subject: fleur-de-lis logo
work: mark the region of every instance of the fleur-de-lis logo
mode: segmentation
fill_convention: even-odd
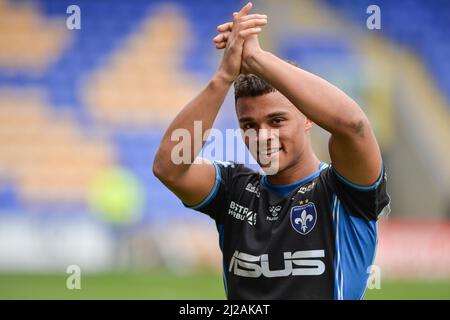
[[[295,206],[291,208],[290,218],[291,220],[291,224],[295,231],[303,235],[310,233],[313,229],[317,221],[317,212],[314,203],[310,202],[300,206]]]
[[[307,214],[306,210],[302,210],[300,218],[297,218],[294,220],[295,224],[301,224],[301,230],[304,232],[306,232],[307,228],[307,222],[309,221],[313,221],[313,217],[311,214]]]

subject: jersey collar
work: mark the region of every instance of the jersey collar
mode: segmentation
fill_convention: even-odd
[[[319,169],[310,175],[300,180],[290,184],[280,185],[275,185],[271,184],[268,180],[267,175],[262,176],[262,184],[268,189],[280,194],[285,195],[287,194],[297,187],[317,177],[324,168],[328,167],[328,163],[321,162],[319,166]]]

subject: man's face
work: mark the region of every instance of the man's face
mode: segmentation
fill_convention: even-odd
[[[236,111],[240,127],[244,132],[244,140],[252,155],[267,174],[276,174],[298,163],[308,140],[307,134],[313,123],[305,117],[287,98],[277,91],[255,97],[243,97],[238,99],[236,105]]]

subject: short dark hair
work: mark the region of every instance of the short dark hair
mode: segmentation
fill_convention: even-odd
[[[237,99],[243,97],[252,97],[259,96],[273,92],[278,91],[268,83],[257,76],[253,74],[241,74],[234,82],[234,86],[235,102],[237,102]],[[299,67],[298,63],[288,60],[284,60],[294,66]]]
[[[253,74],[242,74],[234,81],[234,85],[235,103],[238,98],[245,97],[249,97],[249,96],[253,97],[262,95],[276,91],[276,89],[266,82]]]

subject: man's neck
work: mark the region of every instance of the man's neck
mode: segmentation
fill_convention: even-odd
[[[303,179],[309,176],[318,170],[320,166],[320,161],[314,153],[311,151],[305,154],[296,164],[274,175],[268,175],[267,178],[271,185],[285,185],[294,183]]]

